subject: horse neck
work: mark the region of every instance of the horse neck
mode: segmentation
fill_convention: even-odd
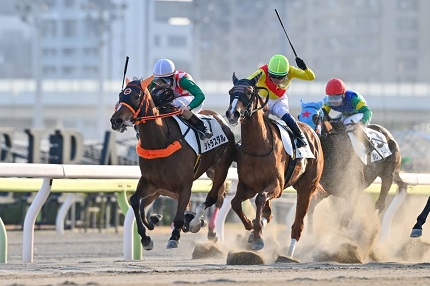
[[[162,119],[159,118],[155,119],[148,120],[138,125],[139,134],[139,138],[141,143],[141,146],[147,149],[162,149],[166,147],[169,139],[169,124],[173,125],[172,123],[168,123],[168,120],[174,120],[167,118]]]
[[[271,137],[269,128],[266,124],[264,117],[263,111],[258,111],[245,121],[241,125],[241,135],[242,145],[246,145],[250,149],[254,148],[261,150],[262,142],[266,143],[270,143],[270,140],[274,140]]]

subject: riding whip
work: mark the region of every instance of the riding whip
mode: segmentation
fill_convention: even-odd
[[[128,65],[129,58],[127,55],[126,58],[124,69],[123,77],[122,86],[121,90],[123,90],[125,78]]]
[[[276,14],[281,25],[287,38],[290,45],[296,58],[298,57],[296,52],[290,40],[283,23],[277,10],[276,8],[275,10]]]

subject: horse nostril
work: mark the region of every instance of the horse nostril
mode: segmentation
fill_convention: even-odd
[[[236,120],[239,119],[240,115],[241,114],[237,111],[235,111],[234,116],[234,117]]]

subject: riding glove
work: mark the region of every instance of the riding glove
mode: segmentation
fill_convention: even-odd
[[[303,60],[301,58],[297,57],[295,58],[297,66],[301,69],[304,70],[308,69],[307,68],[307,67]]]

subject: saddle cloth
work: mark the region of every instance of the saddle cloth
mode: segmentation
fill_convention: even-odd
[[[280,132],[283,144],[285,150],[290,156],[294,157],[292,154],[293,154],[293,148],[290,135],[287,130],[287,127],[285,122],[281,120],[273,120],[278,128]],[[300,148],[296,148],[295,152],[295,158],[315,158],[309,146],[309,142],[307,140],[307,138],[305,138],[307,143],[308,143],[306,146]]]
[[[374,149],[372,149],[369,155],[370,159],[370,162],[375,162],[387,157],[393,153],[389,149],[387,140],[385,136],[381,133],[373,129],[367,127],[363,129],[367,137],[372,145]],[[362,162],[366,165],[368,164],[368,157],[366,151],[366,146],[364,142],[360,141],[359,137],[352,132],[348,133],[348,134],[352,144],[355,152]]]
[[[196,154],[201,154],[209,151],[228,142],[228,139],[221,127],[218,121],[213,117],[204,115],[196,114],[204,123],[207,128],[212,131],[213,137],[202,140],[201,141],[197,133],[197,132],[192,129],[184,123],[183,119],[179,118],[179,116],[173,116],[177,122],[180,128],[185,140],[192,148]]]

